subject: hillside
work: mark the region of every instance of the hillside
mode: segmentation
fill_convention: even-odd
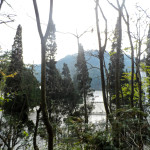
[[[95,51],[86,51],[85,56],[87,63],[87,64],[89,71],[89,75],[92,79],[91,86],[92,89],[96,90],[100,90],[101,88],[100,74],[100,70],[97,68],[100,68],[99,61],[99,59],[93,56],[98,55],[98,51],[94,50]],[[62,72],[63,63],[66,63],[68,66],[69,67],[72,78],[73,78],[74,74],[75,76],[76,70],[75,66],[74,66],[76,62],[77,54],[73,54],[75,55],[68,55],[65,57],[59,60],[56,65],[57,69],[61,72]],[[125,69],[130,70],[131,62],[130,64],[130,59],[126,56],[124,56],[125,60],[124,58],[125,64]],[[41,68],[40,65],[37,65],[35,68],[36,75],[35,73],[35,75],[40,82],[40,72]],[[108,68],[109,61],[110,57],[108,53],[105,53],[105,59],[106,67]]]

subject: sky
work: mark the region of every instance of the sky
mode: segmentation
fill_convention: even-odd
[[[53,19],[56,26],[56,30],[57,30],[56,34],[57,50],[56,61],[66,56],[72,54],[77,53],[77,41],[76,37],[70,34],[62,34],[65,33],[71,33],[81,35],[87,28],[89,32],[87,32],[80,38],[80,42],[83,46],[85,50],[98,49],[97,35],[96,30],[95,12],[94,7],[95,9],[95,4],[94,0],[54,0]],[[7,50],[11,50],[15,35],[18,24],[22,25],[23,52],[24,62],[27,63],[32,63],[39,64],[41,61],[41,52],[40,39],[38,34],[34,11],[33,4],[32,0],[27,0],[23,1],[19,0],[7,0],[11,5],[12,9],[5,3],[2,7],[0,14],[8,13],[16,15],[15,20],[15,22],[6,24],[8,25],[2,24],[0,26],[0,45],[2,49]],[[102,9],[104,10],[105,15],[108,19],[109,29],[109,33],[113,30],[115,26],[117,13],[105,0],[100,0]],[[46,25],[48,20],[49,6],[49,0],[37,0],[38,5],[39,9],[43,33],[45,33]],[[126,5],[128,9],[132,13],[134,13],[133,8],[137,1],[143,8],[147,8],[147,6],[150,6],[150,2],[147,0],[126,0]],[[103,29],[104,25],[103,21],[100,18],[100,25]],[[110,0],[111,2],[115,4],[115,0]],[[92,27],[94,30],[94,32],[91,32]]]

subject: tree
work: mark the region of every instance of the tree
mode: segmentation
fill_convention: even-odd
[[[47,107],[46,96],[46,65],[45,55],[46,51],[46,43],[48,36],[53,24],[52,18],[53,4],[53,0],[50,0],[50,6],[49,19],[45,35],[43,35],[41,27],[40,16],[39,18],[39,13],[36,0],[33,0],[33,2],[36,18],[37,25],[40,38],[41,42],[41,53],[42,57],[41,62],[41,109],[42,111],[44,124],[45,124],[48,135],[48,150],[53,150],[53,131],[48,115]]]
[[[91,90],[90,89],[91,78],[89,76],[88,69],[86,63],[84,51],[83,47],[80,43],[79,47],[77,59],[77,64],[75,65],[77,69],[77,77],[78,85],[78,89],[80,93],[80,95],[83,99],[84,103],[84,111],[85,123],[88,123],[88,119],[87,106],[87,97]]]
[[[0,5],[0,10],[2,6],[2,5],[4,1],[5,0],[1,0]]]
[[[55,25],[53,24],[49,34],[48,37],[46,44],[46,97],[48,105],[48,107],[50,118],[53,110],[53,106],[54,108],[53,102],[55,103],[60,99],[59,95],[60,97],[61,81],[61,77],[56,67],[55,54],[56,56],[57,46],[55,40]]]
[[[28,117],[28,110],[29,108],[27,98],[25,93],[23,93],[22,84],[22,74],[23,66],[22,49],[22,28],[20,24],[17,29],[16,35],[14,39],[14,43],[12,47],[12,51],[11,60],[8,70],[8,74],[11,74],[16,73],[16,75],[12,78],[7,78],[6,82],[5,93],[5,99],[8,99],[8,103],[7,100],[4,105],[4,109],[6,113],[12,114],[16,116],[16,117],[19,116],[19,118],[23,121],[27,121]]]
[[[5,114],[5,118],[3,115],[3,113],[0,119],[0,131],[1,129],[0,139],[1,139],[3,143],[3,147],[2,149],[12,150],[13,149],[25,149],[23,148],[29,149],[30,145],[29,142],[30,144],[30,139],[28,133],[31,131],[27,130],[27,129],[25,124],[22,124],[22,121],[17,119],[12,116],[6,116]]]
[[[15,116],[19,116],[21,117],[23,121],[28,120],[28,112],[29,108],[32,108],[38,105],[39,105],[39,92],[40,94],[39,84],[37,80],[34,76],[31,70],[32,69],[26,68],[24,67],[22,53],[22,29],[20,24],[17,29],[16,35],[14,41],[14,43],[12,47],[12,52],[9,66],[8,67],[6,78],[6,83],[4,91],[5,95],[5,99],[8,99],[8,103],[7,100],[4,105],[4,109],[6,113],[14,114]]]
[[[117,54],[116,56],[118,44],[117,41],[119,37],[118,34],[119,34],[118,27],[118,19],[117,21],[116,28],[115,28],[113,41],[112,45],[112,49],[110,53],[110,57],[109,70],[109,90],[108,88],[110,97],[111,98],[113,97],[115,96],[115,86],[116,78],[115,80],[116,66],[116,60]],[[120,74],[119,72],[120,88],[120,95],[122,95],[122,98],[120,97],[119,101],[120,101],[122,105],[125,101],[125,99],[123,99],[123,95],[122,90],[121,90],[124,83],[126,83],[125,79],[123,78],[124,72],[124,54],[123,56],[122,51],[120,51],[119,62]],[[116,102],[115,97],[113,100],[113,101],[116,105]],[[111,101],[113,99],[110,99],[110,100]],[[120,100],[122,99],[122,101]]]
[[[147,56],[146,56],[146,66],[147,66],[146,73],[149,80],[150,80],[149,77],[150,77],[150,72],[148,71],[150,66],[150,26],[149,26],[148,36],[147,36],[147,49],[146,49]],[[150,95],[150,85],[148,85],[148,95]],[[150,102],[150,98],[148,98]],[[150,82],[150,81],[149,81]]]
[[[75,110],[77,106],[77,104],[79,101],[79,96],[76,91],[73,84],[70,73],[69,69],[67,64],[64,63],[63,65],[62,74],[62,81],[63,93],[62,91],[63,95],[63,99],[64,107],[66,107],[65,109],[68,113],[68,115],[72,115]]]
[[[33,73],[33,72],[32,68],[28,68],[24,67],[22,71],[22,75],[21,77],[22,83],[21,87],[22,85],[22,91],[26,96],[28,103],[30,109],[34,109],[33,108],[40,105],[40,95],[41,97],[40,92],[41,92],[40,89],[40,84],[37,80]]]
[[[60,74],[56,67],[55,54],[56,56],[57,46],[55,40],[55,25],[53,24],[49,34],[48,37],[46,44],[46,96],[48,107],[49,116],[52,123],[53,129],[55,132],[56,135],[56,128],[59,127],[59,126],[61,122],[61,115],[64,109],[63,110],[62,91],[62,79]]]
[[[109,117],[110,111],[110,109],[108,105],[108,100],[106,96],[106,87],[104,73],[104,53],[106,48],[107,42],[107,21],[106,17],[105,17],[103,12],[99,4],[99,0],[96,0],[95,15],[96,13],[96,23],[97,33],[98,39],[99,53],[98,57],[100,61],[100,73],[101,79],[102,89],[103,97],[104,105],[106,112],[106,116],[112,125],[112,118]],[[100,11],[105,22],[105,40],[103,45],[102,46],[101,39],[100,29],[99,22],[99,17],[98,13],[99,15],[98,11],[100,8]]]
[[[124,7],[126,13],[127,19],[125,19],[124,15],[122,15],[125,23],[127,27],[127,32],[131,48],[131,69],[132,67],[131,74],[131,92],[130,96],[131,106],[133,109],[134,105],[133,99],[134,97],[134,67],[135,69],[134,62],[134,48],[131,34],[130,23],[129,15],[127,10],[125,6]]]

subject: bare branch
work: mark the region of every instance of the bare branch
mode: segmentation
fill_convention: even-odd
[[[93,64],[91,64],[87,62],[87,64],[91,67],[87,70],[96,69],[100,70],[100,68],[92,65]]]
[[[2,6],[2,5],[4,1],[5,0],[1,0],[0,7],[0,11]]]
[[[99,58],[99,55],[97,54],[93,54],[92,52],[88,52],[88,50],[86,53],[91,56],[94,57]]]
[[[13,9],[11,5],[5,0],[2,1],[6,1],[5,2],[11,9]]]
[[[33,3],[36,17],[38,30],[41,40],[43,37],[43,35],[40,23],[40,20],[39,13],[36,0],[33,0]]]
[[[104,20],[105,20],[105,40],[103,48],[104,52],[107,44],[107,39],[108,41],[107,36],[107,27],[108,29],[107,24],[107,20],[104,14],[102,9],[98,3],[98,6],[102,15]]]
[[[99,2],[98,0],[96,2],[96,6],[95,10],[96,14],[96,19],[97,31],[99,44],[99,52],[101,48],[102,47],[101,44],[101,38],[99,26],[99,21],[98,12],[98,8],[97,10]]]
[[[67,32],[55,31],[58,33],[65,34],[69,34],[75,36],[77,39],[78,36],[72,33],[68,32]]]
[[[53,22],[52,18],[53,10],[53,0],[50,0],[50,7],[49,18],[47,27],[46,32],[44,37],[46,41],[47,39],[52,26]]]
[[[0,134],[0,138],[4,143],[8,148],[9,146],[6,139],[2,136]]]
[[[85,34],[86,33],[91,31],[87,31],[93,26],[88,27],[83,33],[82,33],[77,37],[79,38]]]
[[[118,11],[118,8],[112,3],[108,0],[107,1],[112,7]]]
[[[141,6],[136,5],[137,8],[139,8],[145,13],[146,17],[150,19],[150,17],[147,13],[147,10],[149,9],[144,10]]]

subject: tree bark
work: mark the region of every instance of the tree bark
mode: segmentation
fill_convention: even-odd
[[[48,115],[47,107],[46,96],[46,68],[45,53],[45,43],[44,41],[40,41],[42,42],[41,46],[42,52],[42,56],[41,71],[41,98],[42,102],[41,100],[41,105],[43,117],[43,121],[46,127],[48,135],[48,150],[53,150],[53,130],[51,125],[50,122]]]
[[[36,122],[34,134],[33,141],[34,150],[39,150],[39,149],[37,145],[37,141],[36,140],[38,127],[40,114],[41,110],[41,108],[38,109],[40,110],[37,110]]]
[[[85,123],[88,124],[88,119],[87,108],[87,104],[85,91],[84,89],[84,111],[85,115],[84,113],[85,117]]]
[[[53,4],[53,0],[50,0],[50,6],[49,19],[47,29],[44,37],[42,31],[41,27],[39,14],[36,0],[33,0],[33,2],[36,18],[38,30],[41,41],[41,106],[43,117],[43,121],[46,127],[48,135],[48,150],[53,150],[53,130],[49,119],[47,107],[46,96],[46,62],[45,58],[46,48],[46,42],[48,35],[49,34],[52,23],[52,14]]]
[[[134,49],[132,39],[130,30],[129,15],[125,6],[124,6],[127,18],[127,21],[125,18],[123,14],[122,15],[125,22],[127,26],[127,33],[128,35],[131,48],[131,69],[132,67],[131,72],[131,92],[130,99],[131,103],[130,101],[131,105],[131,108],[135,107],[134,106],[133,98],[134,96]]]
[[[106,113],[107,118],[109,118],[109,116],[108,116],[110,113],[108,106],[106,95],[106,88],[105,84],[104,71],[103,65],[104,59],[104,49],[101,45],[101,38],[99,26],[98,11],[99,0],[96,0],[96,6],[95,10],[96,16],[96,21],[97,33],[98,39],[99,49],[99,53],[100,67],[101,82],[102,84],[102,90],[104,105]],[[109,121],[111,122],[110,118]]]
[[[1,0],[0,7],[0,11],[2,6],[2,5],[4,1],[5,0]]]

